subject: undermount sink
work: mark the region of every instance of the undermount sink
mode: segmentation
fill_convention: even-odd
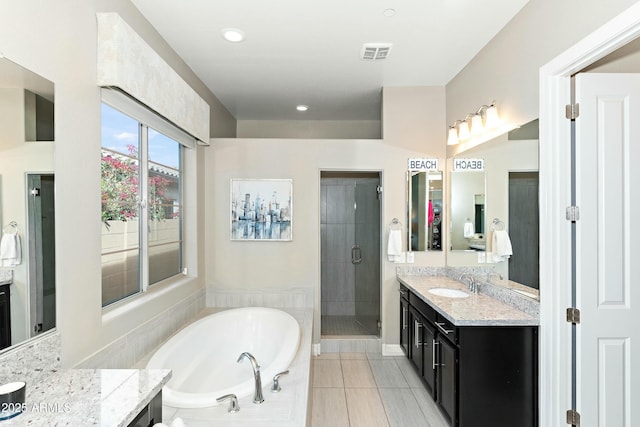
[[[428,292],[435,295],[440,296],[451,298],[465,298],[469,297],[469,293],[461,290],[448,288],[433,288],[428,290]]]

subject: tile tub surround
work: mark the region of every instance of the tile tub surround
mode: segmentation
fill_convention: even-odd
[[[227,403],[205,408],[191,409],[175,408],[167,406],[163,406],[164,423],[168,425],[176,418],[181,418],[187,427],[214,427],[218,426],[231,427],[249,426],[272,427],[302,427],[306,425],[310,386],[311,364],[311,347],[313,316],[313,308],[279,308],[295,317],[301,328],[301,338],[298,351],[289,368],[290,373],[280,378],[281,392],[272,394],[270,387],[271,378],[262,378],[263,387],[264,403],[259,405],[252,402],[252,395],[239,399],[240,412],[233,414],[227,413]],[[220,308],[208,307],[199,314],[198,318],[232,307]],[[135,365],[141,368],[152,355],[151,353]],[[247,375],[252,376],[251,370],[248,368]]]
[[[419,297],[456,326],[518,326],[539,325],[539,318],[517,309],[510,305],[482,293],[472,294],[467,298],[451,298],[434,295],[427,291],[432,288],[443,287],[468,291],[468,287],[462,283],[445,276],[398,276],[397,279],[411,290]]]
[[[133,329],[125,335],[117,339],[77,364],[74,368],[85,369],[127,369],[132,367],[142,358],[184,326],[192,322],[205,307],[205,291],[202,289],[178,302],[174,305],[141,325]]]
[[[56,372],[43,381],[36,384],[27,384],[25,403],[25,409],[22,414],[8,420],[2,421],[2,426],[83,426],[126,427],[162,388],[170,378],[171,374],[170,370],[95,370],[70,369]]]

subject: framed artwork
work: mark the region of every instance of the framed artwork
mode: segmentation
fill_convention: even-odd
[[[293,206],[292,193],[292,179],[240,179],[232,178],[231,182],[230,215],[230,226],[231,240],[236,241],[292,241],[292,210]]]

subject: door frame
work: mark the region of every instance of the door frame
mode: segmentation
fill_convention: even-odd
[[[377,173],[380,187],[384,189],[384,170],[373,168],[356,169],[342,168],[318,168],[318,187],[318,261],[318,285],[315,296],[317,309],[315,310],[314,319],[314,332],[312,348],[313,355],[321,354],[321,312],[322,254],[321,221],[322,197],[322,173]],[[383,190],[380,194],[380,219],[379,230],[380,250],[378,255],[380,263],[379,270],[380,321],[383,326],[385,321],[384,306],[383,284],[384,276],[384,251],[383,247],[384,237],[384,199],[385,195]],[[384,327],[382,327],[378,338],[383,344],[385,341]]]
[[[565,208],[571,204],[571,122],[565,118],[565,105],[571,104],[571,76],[634,39],[640,36],[640,3],[637,3],[540,68],[540,138],[540,214],[545,220],[545,226],[540,228],[540,291],[542,296],[540,306],[540,346],[539,395],[540,425],[566,425],[566,411],[571,408],[572,392],[572,346],[571,326],[566,320],[566,308],[571,306],[571,268],[572,262],[570,222],[565,219]]]

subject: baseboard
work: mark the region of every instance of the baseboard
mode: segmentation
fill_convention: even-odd
[[[385,356],[405,356],[405,354],[402,349],[402,347],[398,344],[383,344],[382,347],[382,355]]]

